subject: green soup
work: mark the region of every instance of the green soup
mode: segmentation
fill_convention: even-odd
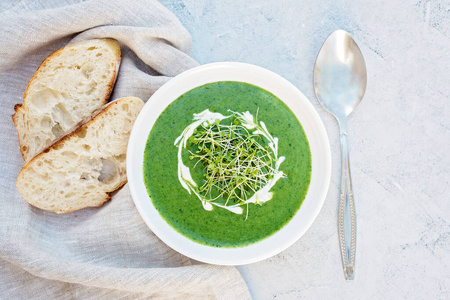
[[[311,174],[311,155],[308,141],[302,127],[294,115],[286,105],[271,93],[256,86],[239,82],[223,81],[204,85],[191,90],[181,96],[169,105],[156,121],[148,137],[144,154],[144,180],[149,195],[155,207],[163,218],[177,231],[193,241],[213,247],[241,247],[257,242],[270,236],[287,224],[299,209],[306,195],[309,186]],[[249,204],[243,207],[244,211],[241,215],[216,207],[211,211],[205,210],[197,196],[183,188],[178,177],[178,148],[173,144],[186,127],[193,122],[193,114],[199,113],[207,109],[225,115],[230,115],[229,111],[258,113],[258,120],[263,121],[271,135],[278,138],[278,154],[285,157],[285,161],[280,165],[280,169],[286,176],[278,180],[271,190],[273,198],[261,205]],[[202,178],[196,174],[192,175],[196,178]]]

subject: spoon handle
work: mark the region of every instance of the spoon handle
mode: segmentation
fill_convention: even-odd
[[[345,121],[340,123],[341,164],[341,180],[340,191],[339,208],[338,225],[340,245],[341,254],[344,273],[346,280],[353,280],[354,278],[355,257],[356,247],[356,217],[350,170],[349,151],[348,144],[346,123]]]

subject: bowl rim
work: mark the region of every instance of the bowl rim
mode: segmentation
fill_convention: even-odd
[[[310,102],[294,85],[276,73],[255,65],[237,62],[218,62],[199,66],[181,73],[167,82],[150,97],[139,114],[133,126],[128,143],[126,163],[129,189],[136,207],[147,226],[167,245],[178,252],[195,260],[211,264],[224,265],[243,265],[263,260],[273,256],[288,248],[300,238],[312,224],[320,212],[328,191],[331,174],[331,154],[329,140],[324,126],[316,110]],[[220,248],[209,246],[195,242],[184,236],[169,225],[156,210],[147,192],[143,178],[143,155],[148,136],[156,120],[169,104],[188,91],[199,86],[216,81],[235,81],[249,83],[264,89],[276,96],[289,107],[301,124],[309,141],[312,159],[312,166],[311,179],[307,194],[301,206],[292,219],[281,229],[267,238],[246,246],[235,248]]]

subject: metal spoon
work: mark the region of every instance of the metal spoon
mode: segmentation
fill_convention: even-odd
[[[356,43],[348,33],[342,30],[337,30],[330,35],[323,44],[316,60],[314,71],[314,85],[316,95],[321,105],[337,119],[340,129],[341,157],[341,177],[339,207],[338,226],[341,254],[344,272],[346,280],[353,280],[355,268],[356,236],[356,218],[350,170],[347,130],[347,118],[361,101],[365,93],[367,78],[365,62],[362,54]]]

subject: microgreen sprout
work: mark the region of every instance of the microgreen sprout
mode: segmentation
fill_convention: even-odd
[[[178,147],[179,179],[184,188],[195,193],[202,202],[205,209],[211,210],[213,205],[230,210],[235,213],[241,214],[243,205],[247,206],[247,219],[248,215],[248,204],[252,203],[261,205],[272,198],[271,188],[281,177],[285,177],[284,173],[278,170],[280,165],[284,161],[284,157],[278,157],[278,139],[271,136],[264,123],[253,119],[253,115],[248,112],[241,113],[230,111],[231,115],[226,116],[206,110],[201,113],[194,115],[194,122],[185,129],[180,137],[174,142]],[[184,165],[181,156],[182,148],[186,148],[188,142],[190,146],[189,158],[193,163],[193,168],[202,168],[203,174],[203,182],[199,186],[191,177],[189,168]]]

